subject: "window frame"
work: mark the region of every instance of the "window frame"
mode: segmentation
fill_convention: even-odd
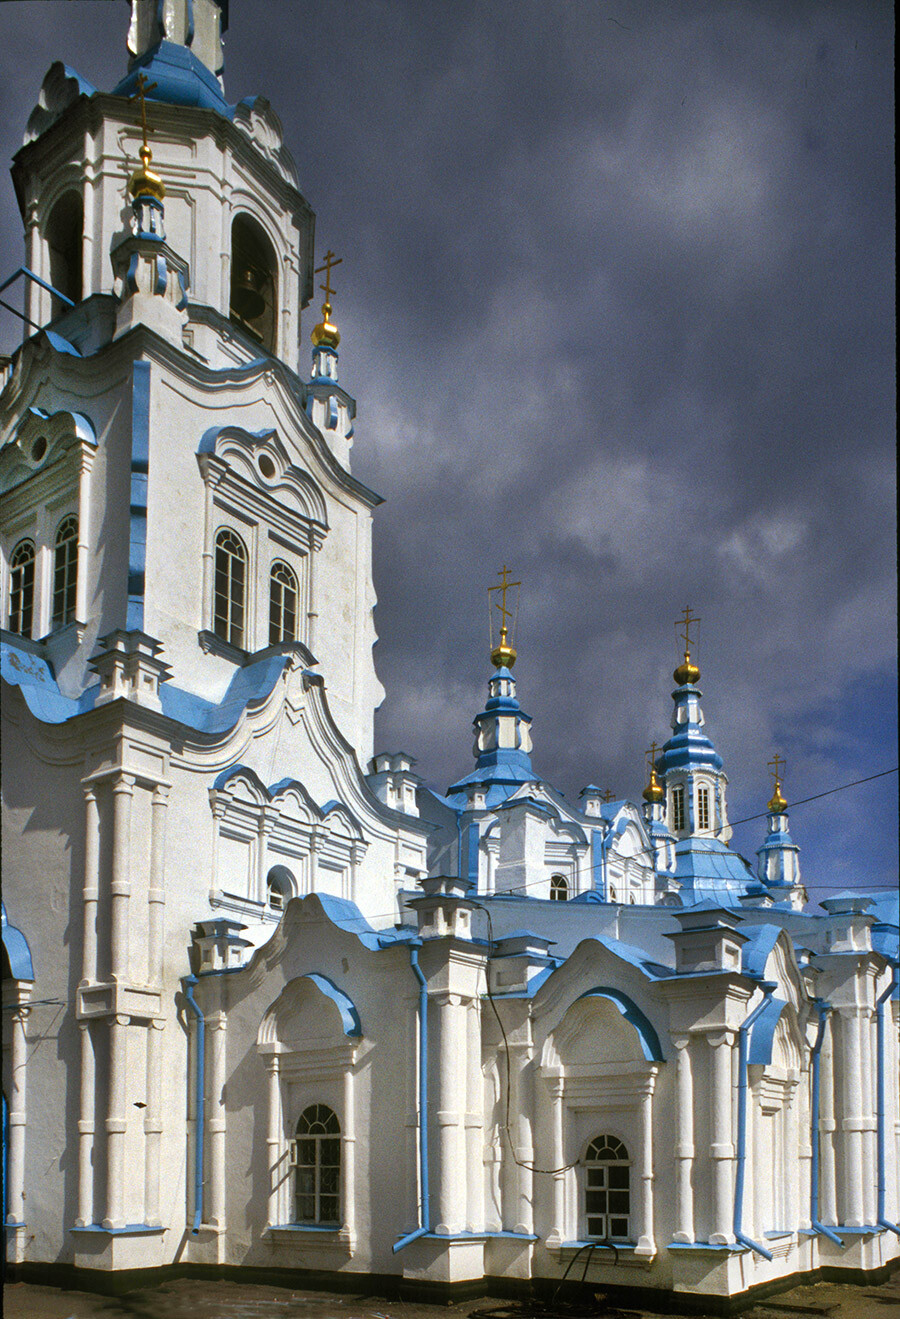
[[[626,1145],[622,1140],[608,1133],[600,1133],[588,1142],[583,1160],[582,1207],[584,1226],[584,1240],[589,1241],[608,1241],[621,1244],[630,1243],[633,1239],[632,1230],[633,1208],[632,1203],[631,1172],[633,1161]],[[604,1147],[612,1151],[618,1148],[622,1153],[615,1157],[591,1159],[591,1150]],[[627,1198],[625,1211],[610,1209],[610,1196],[624,1194]],[[625,1186],[610,1184],[609,1169],[625,1170]],[[589,1199],[591,1195],[604,1197],[605,1208],[601,1210],[591,1207]],[[591,1230],[591,1219],[601,1219],[607,1228],[606,1234]],[[624,1231],[615,1233],[612,1229],[614,1221],[618,1223],[624,1222]]]
[[[297,572],[283,559],[277,558],[272,560],[269,566],[269,591],[268,595],[269,609],[269,645],[290,644],[297,642],[299,638],[299,617],[300,587]],[[285,635],[284,619],[286,614],[285,597],[287,589],[293,592],[293,625],[290,636]],[[276,576],[279,571],[291,579],[289,584],[280,577]],[[280,599],[276,600],[276,585],[280,587]]]
[[[566,876],[560,873],[555,873],[550,876],[549,900],[558,901],[569,901],[569,882]]]
[[[704,831],[710,831],[711,806],[709,785],[704,784],[700,784],[697,790],[697,817],[698,829]]]
[[[9,632],[31,639],[33,635],[35,616],[35,597],[37,566],[37,549],[34,539],[27,536],[21,538],[14,546],[9,559],[9,592],[6,621]],[[30,548],[31,558],[17,564],[16,558],[25,548]],[[16,612],[27,617],[27,628],[24,623],[24,618],[15,619]],[[26,571],[30,567],[30,582],[24,580]],[[17,582],[17,573],[22,573],[22,580]]]
[[[247,650],[248,630],[248,621],[250,617],[249,585],[251,578],[250,556],[243,538],[229,524],[222,524],[216,529],[213,539],[213,551],[212,618],[212,631],[219,639],[240,650]],[[240,627],[236,629],[232,615],[235,604],[233,597],[233,577],[230,570],[232,562],[239,562],[243,565],[240,608],[242,617]],[[221,571],[219,561],[220,551],[230,554],[225,573],[227,589],[224,593],[219,589]],[[219,541],[228,536],[232,537],[242,552],[242,557],[222,548]],[[221,597],[225,602],[225,613],[220,616],[218,604]],[[220,631],[220,617],[223,630]]]
[[[686,827],[686,801],[685,788],[683,784],[675,784],[672,789],[672,826],[673,832],[683,831]]]
[[[50,597],[50,630],[56,631],[76,620],[78,600],[79,519],[77,513],[68,513],[59,522],[54,537],[52,555],[52,577]],[[71,526],[71,534],[63,535],[67,526]]]
[[[337,1113],[326,1104],[314,1103],[306,1107],[300,1114],[290,1146],[290,1165],[294,1169],[293,1204],[293,1223],[299,1226],[338,1230],[343,1224],[343,1135]],[[302,1216],[300,1212],[300,1197],[313,1199],[313,1216]],[[334,1189],[322,1190],[322,1173],[335,1171]],[[326,1145],[336,1146],[336,1162],[323,1163],[323,1151]],[[326,1198],[334,1203],[335,1217],[323,1217],[321,1201]],[[312,1190],[301,1190],[301,1173],[312,1171]],[[300,1162],[303,1144],[313,1147],[312,1162]],[[307,1119],[310,1129],[302,1132],[300,1128]],[[311,1130],[316,1124],[326,1129],[318,1131]]]

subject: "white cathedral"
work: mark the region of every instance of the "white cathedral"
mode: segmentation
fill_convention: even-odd
[[[725,772],[704,723],[698,670],[688,652],[675,674],[671,736],[652,763],[643,802],[610,801],[589,785],[574,807],[532,768],[530,722],[517,701],[512,635],[501,633],[476,734],[475,761],[442,796],[425,788],[408,756],[373,752],[373,715],[383,695],[373,664],[372,516],[380,498],[350,473],[355,401],[338,382],[338,335],[329,298],[298,363],[302,311],[314,296],[314,221],[274,111],[262,96],[228,104],[221,79],[226,0],[132,0],[128,71],[111,93],[98,90],[60,62],[48,70],[12,172],[24,224],[25,264],[3,296],[24,289],[25,340],[0,366],[2,550],[4,1216],[7,1260],[17,1275],[91,1287],[227,1269],[335,1286],[344,1274],[430,1296],[555,1286],[565,1274],[712,1307],[801,1275],[878,1279],[898,1256],[898,920],[896,898],[848,891],[809,912],[778,776],[755,869],[730,848]]]

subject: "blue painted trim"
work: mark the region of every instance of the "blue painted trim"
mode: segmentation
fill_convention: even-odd
[[[359,1015],[354,1004],[347,994],[336,986],[328,978],[317,973],[307,973],[304,978],[312,982],[323,995],[334,1003],[340,1013],[344,1034],[350,1037],[359,1037],[362,1033]]]
[[[833,1006],[817,998],[814,1002],[819,1018],[817,1033],[811,1056],[812,1086],[810,1123],[811,1131],[810,1204],[810,1215],[811,1227],[816,1233],[821,1234],[843,1249],[844,1243],[835,1231],[820,1222],[818,1217],[819,1173],[819,1147],[820,1139],[819,1124],[820,1102],[820,1054],[823,1043],[827,1017]]]
[[[119,1228],[108,1228],[100,1224],[87,1225],[70,1227],[69,1231],[75,1233],[99,1233],[105,1235],[141,1235],[160,1234],[168,1230],[165,1226],[159,1225],[135,1224],[129,1224]]]
[[[472,889],[477,891],[479,872],[479,858],[480,824],[476,819],[470,819],[467,826],[467,873],[466,877]]]
[[[876,1039],[877,1085],[876,1115],[877,1121],[877,1222],[879,1226],[900,1236],[900,1226],[886,1219],[886,1143],[885,1139],[886,1119],[885,1088],[885,1030],[884,1019],[885,1005],[897,987],[899,963],[891,961],[892,976],[889,985],[879,997],[876,1004]]]
[[[193,0],[187,0],[187,21],[185,43],[186,47],[191,47],[193,42],[195,31],[193,8]]]
[[[194,997],[194,988],[198,982],[195,976],[189,975],[181,980],[187,1002],[195,1014],[197,1021],[197,1056],[195,1082],[196,1106],[194,1176],[194,1217],[191,1231],[193,1235],[197,1235],[202,1221],[203,1199],[205,1124],[205,1020],[202,1012]]]
[[[2,924],[2,944],[10,965],[10,974],[14,980],[34,981],[33,960],[28,942],[21,930],[9,924],[4,902],[0,902],[0,924]]]
[[[131,479],[127,606],[125,627],[129,630],[143,630],[146,562],[147,513],[147,493],[149,461],[150,390],[151,366],[148,361],[135,361],[133,365]]]
[[[760,1064],[767,1065],[771,1062],[775,1031],[779,1020],[788,1003],[783,1000],[773,998],[765,1004],[750,1029],[748,1044],[747,1064]]]
[[[768,1009],[777,984],[771,981],[763,981],[760,986],[764,992],[764,998],[742,1023],[739,1034],[736,1174],[734,1196],[733,1229],[736,1240],[769,1261],[773,1259],[772,1253],[744,1233],[742,1229],[743,1200],[746,1160],[748,1063],[748,1037],[753,1026]]]
[[[418,964],[418,951],[421,944],[417,943],[410,945],[410,965],[419,984],[418,1011],[419,1031],[418,1067],[419,1101],[419,1163],[421,1198],[419,1228],[400,1238],[392,1247],[392,1254],[397,1253],[415,1240],[430,1234],[430,1204],[428,1130],[428,1085],[427,982]]]
[[[579,1000],[584,998],[597,997],[606,999],[614,1004],[620,1013],[636,1031],[639,1037],[644,1056],[647,1061],[661,1062],[665,1061],[657,1032],[647,1017],[629,996],[614,988],[602,986],[588,991],[579,996]]]
[[[75,307],[75,303],[65,295],[48,283],[36,275],[27,266],[21,266],[0,285],[0,294],[21,275],[42,287],[69,307]]]

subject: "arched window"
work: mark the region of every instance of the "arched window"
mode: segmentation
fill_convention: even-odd
[[[76,603],[78,520],[73,514],[63,520],[56,532],[54,556],[54,572],[52,618],[52,627],[63,626],[74,619]]]
[[[621,1141],[611,1135],[600,1135],[590,1142],[584,1158],[585,1174],[585,1203],[586,1237],[592,1239],[621,1241],[630,1239],[630,1162],[627,1149]]]
[[[282,911],[287,900],[295,890],[294,877],[288,868],[282,865],[275,865],[269,871],[267,877],[267,904],[272,911]]]
[[[615,886],[610,886],[610,901],[617,901],[617,892]]]
[[[698,828],[701,830],[708,830],[710,825],[710,802],[709,789],[705,786],[698,787]]]
[[[234,220],[232,226],[230,317],[244,328],[270,352],[275,352],[277,324],[277,265],[275,252],[269,239],[259,224],[248,215],[240,214]]]
[[[677,832],[685,829],[685,802],[684,789],[683,785],[677,785],[672,790],[672,829]]]
[[[30,637],[32,632],[35,564],[35,548],[32,540],[22,540],[15,546],[10,559],[10,573],[9,630],[19,635]]]
[[[550,900],[567,901],[569,894],[569,887],[566,878],[560,874],[553,874],[550,880]]]
[[[59,198],[52,208],[46,226],[46,232],[50,261],[50,282],[54,289],[76,304],[83,296],[83,279],[82,254],[84,219],[83,203],[80,193],[70,190]],[[57,315],[65,309],[65,304],[54,298],[53,315]]]
[[[340,1126],[335,1112],[323,1105],[317,1104],[309,1107],[302,1113],[296,1128],[296,1139],[292,1142],[291,1161],[295,1168],[295,1222],[300,1223],[337,1226],[340,1222],[340,1175],[341,1153]]]
[[[244,630],[247,556],[245,547],[239,537],[228,528],[222,528],[216,534],[215,545],[214,628],[215,634],[236,647],[244,648]]]
[[[297,578],[289,566],[280,560],[272,564],[270,575],[269,613],[269,645],[297,641],[297,605],[298,593]]]

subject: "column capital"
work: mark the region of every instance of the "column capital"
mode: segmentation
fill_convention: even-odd
[[[133,795],[133,791],[136,783],[136,775],[123,771],[119,771],[112,777],[112,792],[115,794],[122,794]]]
[[[709,1046],[714,1049],[717,1049],[724,1045],[733,1046],[737,1037],[737,1032],[730,1029],[707,1032],[706,1036]]]

